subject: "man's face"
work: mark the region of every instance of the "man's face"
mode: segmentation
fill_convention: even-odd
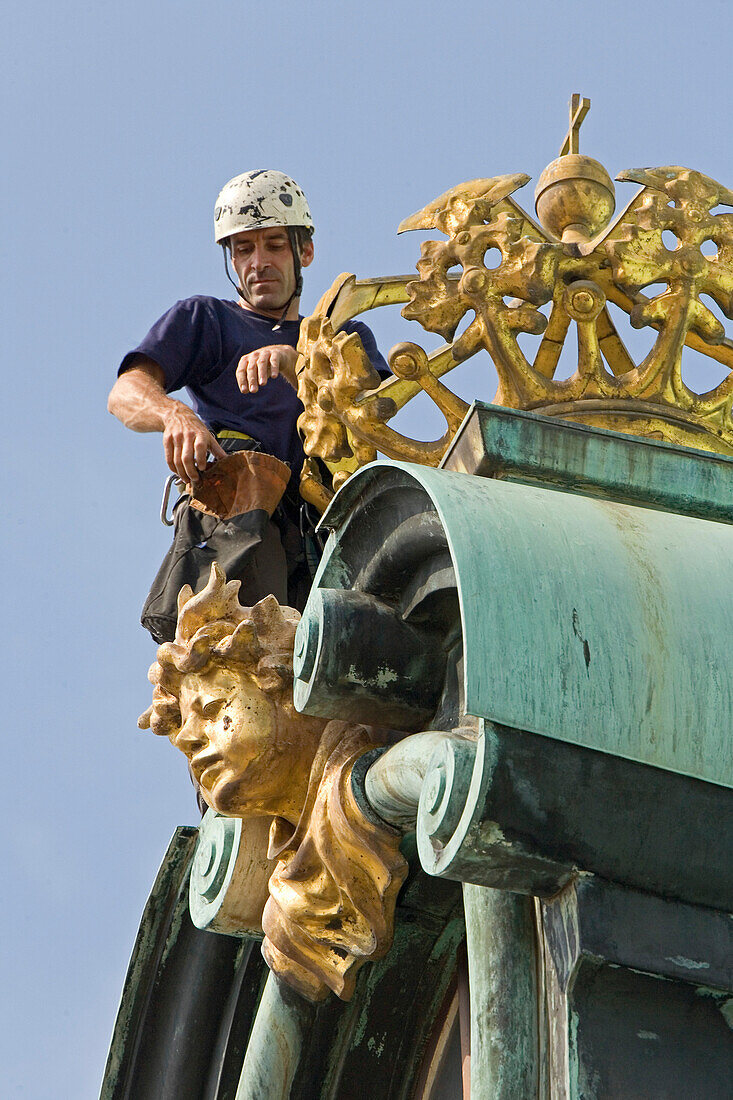
[[[266,228],[241,232],[230,237],[230,247],[233,265],[247,297],[242,305],[267,315],[278,317],[295,290],[295,279],[293,257],[287,231],[283,228]],[[309,241],[303,248],[300,265],[308,267],[313,257],[313,245]]]

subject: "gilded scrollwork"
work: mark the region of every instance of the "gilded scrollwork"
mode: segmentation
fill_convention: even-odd
[[[521,380],[524,373],[532,370],[517,343],[519,332],[542,334],[548,322],[537,308],[552,299],[559,253],[555,244],[526,236],[524,218],[505,211],[497,213],[495,207],[515,189],[528,181],[524,174],[481,181],[484,192],[472,197],[477,180],[459,186],[443,205],[439,199],[401,225],[401,229],[431,227],[450,234],[446,242],[425,241],[417,267],[420,277],[406,286],[411,300],[402,314],[452,341],[461,320],[472,310],[475,318],[452,345],[454,359],[461,362],[483,348],[489,351],[499,372],[500,386],[497,402],[517,406],[522,399]],[[497,249],[501,258],[496,266],[487,265],[487,253]],[[451,277],[450,271],[457,266],[461,268],[460,278]],[[425,215],[439,206],[433,217]]]
[[[274,972],[305,996],[318,1001],[331,990],[348,1000],[359,966],[386,953],[392,941],[395,900],[407,870],[399,849],[400,833],[366,819],[351,795],[350,775],[356,760],[385,741],[374,729],[305,716],[295,711],[292,696],[294,634],[299,615],[269,596],[250,609],[240,606],[237,596],[239,582],[228,582],[215,563],[207,586],[195,596],[187,585],[180,593],[176,640],[160,646],[149,676],[154,685],[153,704],[140,719],[140,725],[166,737],[186,755],[192,775],[208,805],[222,815],[242,819],[251,849],[246,864],[253,874],[251,897],[261,897],[262,866],[275,859],[269,883],[269,898],[260,919],[265,935],[263,953]],[[255,843],[264,844],[263,821],[270,818],[269,848],[257,853]],[[248,929],[257,924],[257,914],[247,912]]]
[[[376,458],[375,447],[355,431],[360,421],[369,415],[379,424],[395,411],[393,406],[377,396],[362,402],[357,400],[377,391],[381,380],[371,364],[358,335],[335,331],[328,315],[320,318],[313,317],[302,327],[298,351],[307,361],[307,369],[299,371],[299,395],[304,407],[299,426],[308,456],[337,464],[343,460],[352,460],[356,468]],[[339,473],[337,469],[334,476],[338,487]]]
[[[682,350],[688,333],[694,333],[708,345],[721,345],[725,339],[725,328],[699,296],[707,293],[728,318],[733,318],[733,213],[711,213],[718,204],[733,205],[733,193],[708,177],[680,166],[623,172],[619,178],[639,183],[646,189],[630,215],[618,228],[614,238],[605,244],[615,283],[637,300],[629,318],[635,327],[651,325],[661,330],[654,347],[631,380],[629,389],[637,397],[691,410],[702,416],[719,410],[731,398],[731,383],[728,377],[717,389],[701,397],[684,385],[681,375]],[[647,299],[639,292],[655,283],[667,283],[666,290]],[[666,246],[664,233],[673,235],[673,247]],[[707,256],[703,249],[708,241],[711,247]]]
[[[717,206],[733,207],[733,192],[705,175],[679,166],[623,171],[616,179],[638,184],[641,189],[614,221],[615,189],[601,163],[578,153],[578,127],[590,103],[574,96],[570,128],[560,156],[542,173],[536,191],[537,222],[517,204],[513,193],[530,179],[521,173],[460,183],[402,222],[398,231],[437,229],[446,239],[424,241],[417,264],[418,278],[359,280],[341,275],[302,328],[300,347],[300,395],[306,410],[301,420],[306,452],[326,462],[336,490],[354,469],[380,454],[435,466],[447,449],[467,406],[446,387],[440,377],[479,351],[488,351],[500,380],[494,403],[534,411],[731,454],[733,450],[733,343],[703,296],[709,296],[724,316],[733,320],[733,211],[718,212]],[[395,376],[378,384],[359,341],[338,331],[345,318],[387,302],[404,302],[403,316],[444,337],[448,344],[429,355],[415,343],[397,345],[388,358]],[[387,422],[419,391],[427,393],[447,418],[443,438],[423,444],[393,430]],[[685,345],[717,361],[731,372],[714,389],[699,394],[681,377]],[[625,311],[632,327],[652,326],[658,333],[652,350],[637,364],[614,324],[609,305]],[[560,356],[572,326],[578,333],[577,369],[558,377]],[[320,508],[332,495],[311,465],[306,467],[306,481],[317,487]],[[524,332],[542,337],[533,358],[525,354],[517,339]],[[659,283],[667,284],[661,293],[648,296],[643,291]]]
[[[431,358],[417,345],[405,342],[395,346],[388,356],[394,379],[383,382],[372,366],[358,333],[335,332],[330,310],[341,290],[353,276],[341,275],[323,299],[316,314],[303,323],[299,341],[300,365],[298,371],[299,395],[304,407],[298,424],[309,460],[301,480],[301,493],[316,506],[329,500],[313,460],[321,459],[331,470],[335,491],[354,470],[376,458],[378,450],[389,457],[402,458],[430,465],[437,465],[469,406],[441,383],[434,367],[446,359],[445,352]],[[447,430],[443,437],[433,443],[411,440],[386,424],[398,411],[406,387],[411,394],[421,389],[428,393],[446,418]],[[402,382],[402,394],[392,392]]]

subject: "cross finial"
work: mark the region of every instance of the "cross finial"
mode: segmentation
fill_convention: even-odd
[[[581,96],[578,92],[572,95],[570,103],[570,125],[559,155],[575,154],[579,153],[579,132],[580,126],[590,108],[590,100]]]

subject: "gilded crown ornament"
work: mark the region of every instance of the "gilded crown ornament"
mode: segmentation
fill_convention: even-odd
[[[733,192],[699,172],[677,166],[622,171],[616,178],[641,187],[615,219],[615,186],[602,164],[578,151],[580,125],[591,103],[575,94],[570,105],[570,126],[559,156],[541,174],[535,192],[537,222],[520,207],[512,195],[530,180],[523,172],[459,184],[401,223],[397,232],[437,229],[446,239],[425,241],[417,265],[418,276],[360,280],[341,274],[301,326],[298,367],[299,395],[305,407],[299,423],[307,456],[300,491],[322,509],[332,494],[319,477],[316,457],[329,467],[335,489],[379,452],[388,457],[438,466],[468,408],[440,379],[480,350],[488,351],[498,374],[497,404],[726,454],[733,454],[733,373],[708,392],[698,394],[682,378],[683,348],[693,348],[733,370],[733,343],[702,295],[711,298],[725,317],[733,319],[733,212],[714,212],[718,206],[733,207]],[[340,331],[345,321],[373,307],[403,303],[402,315],[443,336],[448,343],[430,354],[414,343],[397,344],[388,355],[393,377],[380,382],[357,335]],[[419,392],[426,392],[446,418],[446,432],[430,443],[412,440],[388,425],[398,411]],[[653,347],[640,363],[633,361],[608,311],[609,302],[625,312],[633,328],[651,327],[657,333]],[[572,324],[577,329],[577,367],[569,378],[557,378],[560,355]],[[531,361],[517,342],[522,332],[542,336]],[[472,321],[456,336],[462,321],[472,313]],[[548,317],[539,309],[549,303]]]

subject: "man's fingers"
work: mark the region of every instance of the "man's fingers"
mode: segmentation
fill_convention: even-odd
[[[205,469],[208,446],[206,437],[198,434],[175,432],[164,438],[164,452],[169,469],[183,481],[193,483],[197,482],[199,478],[198,468]]]
[[[272,368],[271,356],[266,352],[261,353],[258,359],[258,380],[261,385],[265,385],[270,376],[275,377]]]
[[[182,480],[187,480],[182,461],[182,447],[180,437],[176,436],[171,438],[171,457],[169,463],[169,468]]]
[[[235,374],[237,384],[241,392],[247,392],[248,389],[246,375],[246,357],[240,357]]]
[[[214,458],[218,459],[226,457],[226,453],[214,436],[209,436],[209,449]]]
[[[195,456],[193,441],[188,439],[182,448],[180,462],[185,474],[184,480],[194,485],[199,479],[199,473]],[[206,467],[205,456],[202,468]]]
[[[199,471],[203,471],[206,467],[209,448],[209,441],[207,437],[199,435],[195,438],[193,450],[195,465]]]
[[[164,455],[169,469],[182,480],[193,484],[198,482],[200,473],[206,468],[209,451],[217,459],[225,457],[226,453],[206,426],[188,407],[175,403],[167,420],[163,436]]]
[[[242,393],[255,392],[257,388],[256,373],[253,373],[253,364],[252,355],[248,354],[240,359],[236,372],[236,377],[240,389]]]
[[[165,436],[164,439],[164,454],[166,463],[171,472],[177,474],[178,472],[175,465],[174,446],[172,438]]]
[[[247,365],[247,379],[250,392],[257,392],[259,387],[259,377],[257,357],[255,356],[250,356]]]
[[[270,378],[278,377],[280,370],[280,360],[279,353],[274,347],[261,349],[255,352],[250,353],[240,359],[236,372],[236,377],[240,390],[244,393],[256,393],[260,387],[266,385]]]

